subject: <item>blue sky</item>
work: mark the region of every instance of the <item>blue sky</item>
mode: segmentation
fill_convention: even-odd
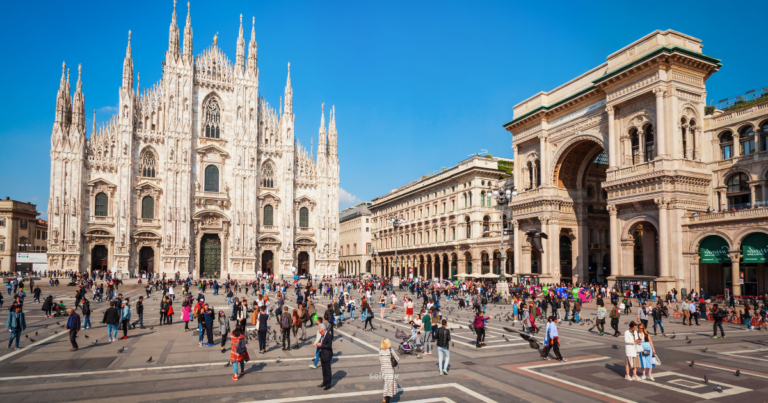
[[[250,29],[251,16],[255,15],[261,94],[276,107],[285,85],[286,64],[291,61],[297,138],[309,147],[310,138],[317,140],[321,103],[336,105],[343,207],[381,195],[424,174],[447,167],[483,149],[497,156],[512,157],[510,137],[500,126],[512,118],[512,106],[539,91],[548,90],[603,62],[607,55],[656,29],[674,29],[704,40],[704,53],[723,60],[724,67],[707,82],[709,100],[723,98],[768,85],[768,39],[759,32],[768,8],[767,1],[741,1],[736,7],[724,2],[637,2],[384,1],[191,1],[195,54],[210,45],[217,30],[221,48],[234,60],[240,12]],[[67,62],[76,77],[76,64],[83,63],[83,83],[90,134],[92,110],[97,109],[97,124],[109,119],[116,104],[128,29],[133,31],[132,44],[135,73],[140,71],[142,88],[161,79],[161,63],[167,46],[172,0],[120,2],[1,2],[0,45],[4,61],[0,65],[4,97],[0,97],[0,197],[36,202],[45,219],[48,198],[50,137],[62,60]],[[180,2],[178,13],[182,32],[186,13],[186,2]]]

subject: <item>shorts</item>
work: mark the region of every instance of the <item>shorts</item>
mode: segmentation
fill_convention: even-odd
[[[385,304],[381,303],[383,304],[380,304],[380,307],[383,308],[385,307]]]

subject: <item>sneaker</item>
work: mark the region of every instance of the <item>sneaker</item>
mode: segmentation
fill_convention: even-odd
[[[236,376],[236,375],[231,378],[236,381],[239,379],[238,376]]]
[[[652,381],[656,381],[655,380],[652,376],[648,376],[648,380]]]
[[[715,339],[720,338],[718,336],[714,336],[711,338]]]
[[[625,376],[625,380],[630,381],[634,380],[630,377],[628,376],[627,376]]]
[[[310,368],[314,369],[318,368],[314,365],[309,365]]]
[[[635,381],[639,381],[639,379],[636,375],[631,378]]]
[[[120,339],[123,340],[127,339],[127,336],[124,336]]]
[[[642,380],[646,380],[646,376],[644,375],[642,375],[640,379]]]

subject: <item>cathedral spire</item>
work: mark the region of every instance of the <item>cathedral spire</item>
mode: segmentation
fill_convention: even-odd
[[[288,68],[287,81],[285,89],[285,98],[284,102],[285,108],[285,113],[290,115],[292,112],[292,89],[291,84],[290,67],[290,63],[288,63]]]
[[[131,56],[131,46],[130,42],[131,38],[131,32],[129,29],[128,36],[128,44],[126,50],[126,56],[124,60],[123,73],[122,84],[122,88],[130,90],[133,86],[133,66]]]
[[[191,9],[190,2],[188,2],[188,12],[186,20],[186,24],[184,32],[183,45],[183,55],[191,59],[192,55],[192,39],[193,33],[192,35],[191,18]]]
[[[239,35],[237,42],[236,61],[235,65],[238,71],[243,72],[245,65],[245,44],[243,36],[242,14],[240,14],[240,18]]]
[[[178,0],[174,0],[172,19],[169,30],[169,45],[168,52],[172,55],[177,55],[179,50],[179,31],[177,23],[176,4]]]
[[[73,98],[72,122],[75,126],[75,128],[80,130],[80,134],[85,135],[86,131],[85,113],[84,106],[84,95],[82,92],[82,80],[81,76],[82,70],[82,65],[78,65],[78,79],[76,85],[76,91]]]
[[[257,46],[255,38],[255,15],[252,21],[252,25],[251,38],[249,43],[248,62],[248,69],[255,75],[257,63]]]
[[[327,151],[326,147],[327,141],[327,135],[325,126],[324,109],[324,102],[321,107],[321,123],[320,127],[319,132],[318,152],[326,153]]]
[[[328,137],[329,145],[328,143],[329,154],[333,155],[337,155],[337,136],[335,116],[335,106],[332,106],[330,113],[329,133]]]
[[[91,137],[92,139],[94,134],[95,136],[96,131],[96,111],[94,108],[93,112],[93,116],[92,131],[92,137]]]

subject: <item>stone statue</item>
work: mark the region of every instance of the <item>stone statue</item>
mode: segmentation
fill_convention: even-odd
[[[59,199],[57,196],[55,200],[54,213],[55,215],[59,215]]]

